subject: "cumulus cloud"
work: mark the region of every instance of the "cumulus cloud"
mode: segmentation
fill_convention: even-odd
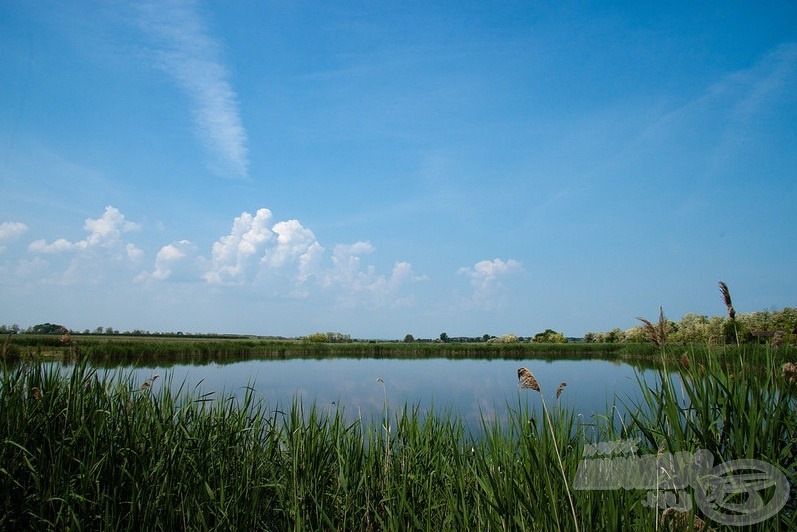
[[[330,258],[310,228],[304,227],[297,219],[273,222],[271,211],[262,207],[253,215],[245,211],[234,219],[230,232],[212,245],[212,257],[202,277],[208,283],[218,285],[248,285],[279,296],[308,296],[315,291],[322,291],[347,306],[360,305],[394,305],[398,302],[407,303],[408,299],[400,295],[401,289],[409,283],[424,279],[414,273],[408,262],[397,262],[389,274],[379,274],[373,265],[364,264],[363,258],[375,250],[369,242],[362,241],[351,244],[335,245]],[[153,278],[164,280],[169,278],[166,257],[163,268],[157,267]]]
[[[0,243],[13,241],[23,234],[28,230],[28,226],[26,224],[19,222],[2,222],[0,225]]]
[[[30,252],[53,254],[84,250],[97,247],[108,248],[114,247],[121,243],[121,238],[123,233],[139,230],[139,225],[133,222],[128,221],[119,210],[112,206],[107,206],[102,216],[96,219],[89,218],[85,220],[84,229],[89,233],[86,239],[72,242],[62,237],[50,243],[43,239],[36,240],[30,244],[28,248]],[[135,245],[129,244],[125,248],[129,258],[139,258],[142,252]]]
[[[197,255],[197,250],[195,245],[188,240],[183,240],[163,246],[157,253],[155,261],[155,268],[150,277],[155,280],[162,281],[175,276],[177,280],[190,279],[192,273],[196,273],[197,262],[202,260]],[[176,270],[180,274],[174,275]]]
[[[240,115],[238,100],[230,82],[228,70],[223,62],[221,48],[209,33],[193,2],[177,0],[142,3],[139,7],[139,24],[155,42],[156,64],[172,78],[191,100],[197,136],[215,160],[215,168],[220,174],[235,177],[246,177],[248,173],[248,160],[247,137]]]
[[[26,232],[28,228],[26,224],[19,222],[2,222],[0,225],[0,253],[4,252],[6,249],[5,243],[13,241]]]
[[[497,258],[491,261],[484,260],[477,263],[472,267],[462,267],[457,272],[468,277],[472,290],[472,295],[465,305],[478,307],[489,310],[502,306],[506,289],[504,281],[509,276],[523,271],[521,263],[513,259],[503,260]]]
[[[134,243],[127,241],[126,234],[140,230],[139,224],[128,220],[123,213],[113,206],[107,206],[99,218],[88,218],[84,221],[83,228],[87,233],[84,239],[74,241],[64,238],[58,238],[52,241],[38,239],[28,244],[28,251],[38,256],[50,255],[49,259],[36,261],[40,272],[39,283],[47,284],[103,283],[113,278],[115,282],[127,275],[132,275],[131,268],[143,260],[144,251]]]
[[[261,207],[254,216],[246,211],[234,219],[230,234],[222,237],[213,244],[211,268],[202,276],[205,280],[213,284],[232,283],[240,283],[253,277],[256,272],[252,272],[250,265],[254,262],[253,258],[258,252],[262,253],[266,245],[273,237],[270,225],[272,214],[270,210]]]
[[[374,265],[363,266],[362,257],[373,253],[374,247],[368,242],[363,241],[352,244],[341,244],[334,247],[332,258],[332,268],[324,274],[324,282],[326,286],[340,289],[339,301],[348,306],[363,304],[370,306],[379,306],[387,304],[392,306],[409,304],[410,300],[399,296],[399,291],[405,284],[426,279],[414,273],[411,265],[406,262],[396,262],[389,276],[377,273]]]

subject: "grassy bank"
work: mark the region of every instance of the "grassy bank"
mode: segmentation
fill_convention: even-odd
[[[576,490],[573,484],[589,443],[639,438],[639,456],[708,449],[718,462],[750,457],[773,464],[791,483],[791,498],[777,514],[752,529],[795,530],[797,467],[797,396],[782,374],[780,362],[757,363],[755,376],[744,356],[724,363],[702,353],[677,353],[682,384],[673,386],[663,372],[659,387],[648,391],[638,413],[623,422],[621,431],[612,418],[585,421],[574,413],[544,406],[555,405],[552,390],[525,390],[541,399],[533,411],[509,405],[507,418],[485,426],[478,436],[468,433],[456,414],[425,414],[410,406],[386,405],[382,417],[348,422],[338,413],[327,414],[297,402],[282,409],[253,401],[213,400],[161,387],[155,394],[148,385],[137,388],[123,378],[105,381],[84,364],[76,364],[67,376],[32,362],[4,368],[0,388],[0,529],[116,529],[411,530],[658,530],[679,518],[721,529],[696,504],[683,516],[652,508],[645,501],[665,499],[666,491],[634,489]]]

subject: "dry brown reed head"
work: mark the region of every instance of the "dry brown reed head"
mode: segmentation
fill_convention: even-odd
[[[679,511],[671,507],[665,510],[662,514],[661,525],[660,529],[670,531],[690,531],[701,532],[708,529],[705,522],[696,515],[690,517],[689,512]],[[689,523],[692,523],[691,528]]]
[[[536,379],[532,373],[525,367],[518,368],[518,376],[520,387],[523,389],[531,389],[538,392],[542,392]]]
[[[643,328],[646,338],[660,348],[666,344],[667,336],[667,321],[661,306],[660,308],[660,314],[658,323],[655,325],[645,318],[637,317],[637,320],[641,321],[644,326]]]
[[[32,390],[31,391],[34,399],[38,401],[42,399],[42,393],[39,387],[34,387],[30,389]]]
[[[159,378],[159,376],[156,372],[151,378],[143,382],[139,390],[142,391],[149,389],[157,378]]]
[[[735,310],[733,306],[732,301],[727,284],[722,281],[718,283],[725,304],[728,310],[728,314],[731,320],[735,320]]]
[[[772,344],[772,348],[775,349],[781,346],[783,342],[784,335],[784,331],[776,331],[773,337]]]
[[[556,391],[555,395],[557,399],[559,398],[562,392],[566,386],[567,385],[564,381],[560,383]]]
[[[679,362],[682,367],[686,369],[689,369],[691,365],[689,358],[687,354],[688,353],[683,353],[680,358]]]
[[[790,384],[794,384],[797,383],[797,364],[790,362],[788,362],[783,365],[782,370],[782,375],[785,381]]]

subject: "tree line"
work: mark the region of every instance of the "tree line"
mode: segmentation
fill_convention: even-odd
[[[775,337],[793,339],[797,334],[797,308],[787,306],[781,310],[767,310],[724,317],[687,313],[678,321],[666,320],[666,333],[668,341],[676,343],[698,343],[712,345],[740,342],[744,343],[772,341]],[[640,343],[646,341],[645,328],[641,325],[625,329],[615,328],[608,331],[588,332],[581,338],[566,337],[561,333],[550,328],[530,336],[518,336],[512,333],[499,336],[487,334],[471,337],[465,336],[451,337],[444,331],[436,338],[415,338],[411,333],[405,336],[402,342],[409,343],[415,342],[422,343],[432,342],[453,343],[510,343],[523,342],[546,343],[561,343],[582,341],[588,343]],[[253,337],[248,335],[219,334],[215,333],[197,334],[178,332],[151,332],[138,329],[122,332],[112,327],[98,327],[93,330],[87,329],[81,332],[70,330],[62,325],[47,322],[23,329],[17,324],[0,326],[0,334],[82,335],[161,336],[176,336],[230,338]],[[299,338],[303,341],[337,343],[363,341],[354,339],[348,334],[336,332],[318,332]],[[277,335],[262,338],[286,339]]]

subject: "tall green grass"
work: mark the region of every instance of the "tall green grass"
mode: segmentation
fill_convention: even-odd
[[[663,512],[645,505],[646,492],[630,489],[572,491],[572,508],[568,496],[587,443],[639,437],[648,452],[708,449],[721,461],[749,457],[770,461],[796,485],[797,415],[794,387],[785,386],[774,361],[763,376],[694,353],[679,365],[679,379],[663,371],[659,387],[644,387],[644,398],[619,425],[613,411],[603,419],[587,420],[555,404],[527,407],[525,401],[507,405],[506,418],[483,421],[481,429],[472,434],[454,412],[423,412],[416,406],[385,407],[370,419],[295,401],[284,408],[258,402],[250,392],[242,400],[205,396],[165,383],[159,386],[138,386],[127,376],[103,377],[85,363],[76,364],[65,373],[52,366],[29,364],[3,367],[0,382],[0,529],[450,530],[660,530]],[[794,530],[795,493],[785,509],[755,529]],[[563,393],[579,393],[571,386]]]

